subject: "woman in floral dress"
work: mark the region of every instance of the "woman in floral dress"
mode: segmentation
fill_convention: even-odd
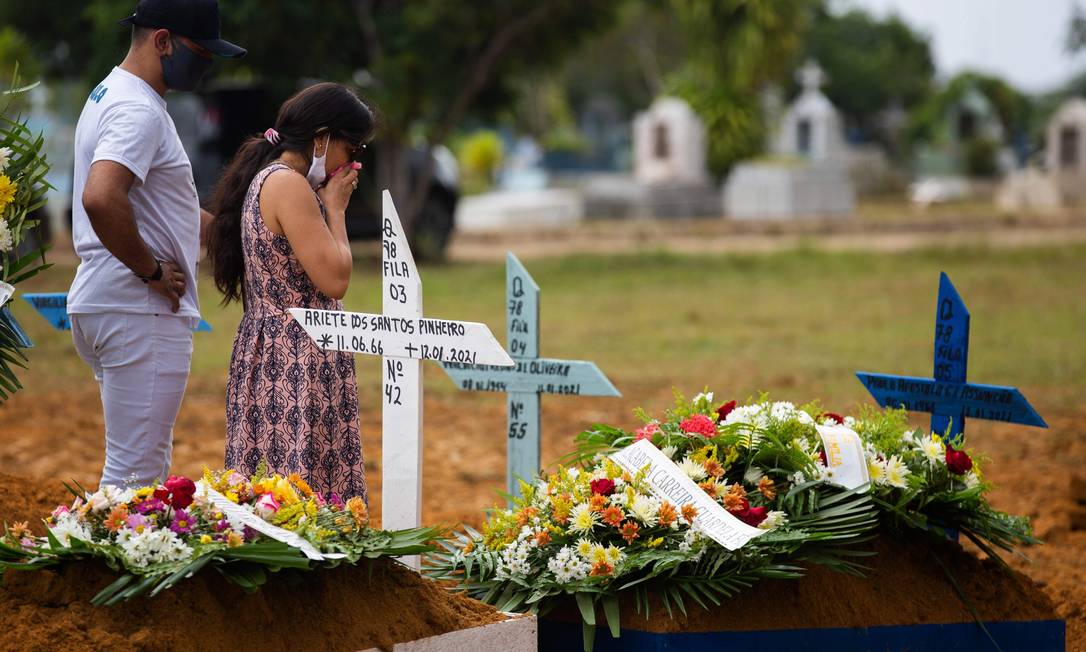
[[[321,83],[298,92],[281,107],[274,127],[245,143],[223,173],[214,195],[208,247],[216,285],[225,296],[224,303],[240,300],[245,308],[234,344],[227,389],[227,433],[225,465],[251,474],[263,460],[271,473],[298,473],[317,492],[367,497],[358,421],[358,405],[354,361],[350,354],[320,349],[291,317],[288,308],[340,309],[351,275],[352,259],[344,223],[346,206],[357,183],[359,165],[352,161],[371,134],[375,123],[371,112],[353,92],[339,84]]]

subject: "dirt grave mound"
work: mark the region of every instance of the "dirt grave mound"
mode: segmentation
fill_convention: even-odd
[[[389,649],[394,644],[503,620],[504,616],[491,607],[461,595],[454,595],[388,558],[311,572],[283,571],[269,575],[269,582],[256,593],[248,594],[213,571],[206,571],[153,598],[140,598],[111,607],[93,607],[88,600],[116,578],[116,573],[97,563],[70,564],[52,571],[6,571],[0,590],[0,627],[6,640],[22,650],[207,650],[234,649],[287,650],[356,650],[374,647]],[[0,474],[0,518],[9,523],[27,519],[41,533],[40,518],[71,497],[54,482],[39,482]]]
[[[649,618],[638,612],[632,598],[620,604],[623,628],[654,632],[755,631],[785,629],[869,627],[873,626],[973,622],[973,617],[940,564],[946,567],[980,618],[985,621],[1055,620],[1059,618],[1049,597],[1028,577],[1015,571],[1008,572],[992,560],[981,560],[958,545],[915,534],[897,536],[882,534],[867,546],[877,554],[860,561],[869,568],[863,577],[842,574],[814,564],[800,580],[763,580],[707,611],[690,599],[685,600],[686,616],[672,603],[673,619],[659,598],[650,599]],[[579,622],[577,607],[569,603],[547,617],[566,622]]]

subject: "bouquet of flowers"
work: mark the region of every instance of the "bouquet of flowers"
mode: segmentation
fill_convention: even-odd
[[[10,90],[0,92],[0,402],[22,387],[12,366],[26,367],[27,358],[23,350],[30,345],[21,335],[5,306],[15,292],[15,285],[32,277],[48,267],[44,258],[44,247],[33,247],[28,250],[23,245],[28,233],[39,223],[32,218],[33,212],[45,204],[45,194],[51,187],[45,179],[49,166],[43,153],[44,141],[42,134],[34,135],[25,122],[9,115],[12,100],[18,95],[32,89],[34,85],[19,87],[17,68]]]
[[[687,598],[707,609],[761,578],[798,578],[804,570],[796,562],[821,563],[845,572],[860,572],[852,557],[863,553],[847,546],[862,541],[878,521],[871,495],[818,481],[817,455],[804,434],[811,417],[801,418],[797,409],[780,410],[760,429],[724,420],[706,393],[673,411],[665,421],[650,421],[634,433],[601,425],[581,436],[582,448],[555,472],[520,486],[522,495],[507,509],[495,509],[480,532],[470,528],[441,544],[445,550],[428,557],[426,570],[435,579],[456,581],[462,590],[503,610],[523,609],[544,614],[572,594],[584,623],[586,648],[592,640],[598,604],[614,637],[619,635],[619,595],[632,595],[638,611],[647,615],[653,593],[671,614],[673,605],[684,613]],[[645,439],[661,452],[676,473],[689,480],[696,495],[689,502],[673,503],[660,494],[657,468],[626,469],[609,454]],[[703,511],[718,511],[752,533],[746,542],[729,548],[710,536],[699,520]]]
[[[803,575],[798,563],[819,563],[844,572],[862,573],[863,566],[851,560],[869,553],[847,546],[870,538],[874,525],[915,528],[942,537],[959,531],[996,559],[995,547],[1011,551],[1016,544],[1035,543],[1027,520],[993,510],[983,495],[989,487],[962,440],[910,429],[904,410],[865,409],[855,419],[824,411],[815,403],[802,406],[762,398],[750,404],[716,403],[710,391],[688,400],[677,394],[675,406],[656,419],[638,410],[643,426],[632,432],[601,424],[577,436],[578,448],[556,472],[523,487],[512,508],[493,510],[480,533],[470,528],[441,544],[445,550],[428,557],[430,575],[459,583],[459,589],[503,609],[521,608],[544,614],[564,596],[574,595],[585,626],[585,647],[589,650],[598,602],[613,635],[619,635],[618,595],[631,591],[639,612],[648,613],[650,591],[658,596],[670,613],[672,603],[685,613],[684,595],[703,607],[718,603],[761,577],[796,578]],[[689,504],[672,504],[655,494],[643,471],[632,473],[615,463],[617,453],[644,440],[660,451],[701,491],[737,519],[766,532],[731,551],[705,535],[697,524],[699,513]],[[821,434],[827,428],[844,430],[856,443],[854,461],[864,479],[843,485],[846,468]]]
[[[93,605],[109,605],[149,592],[154,595],[210,565],[249,592],[266,582],[266,572],[286,568],[307,569],[370,558],[416,554],[435,550],[428,542],[441,534],[436,528],[421,528],[389,532],[370,529],[366,503],[357,496],[344,501],[337,495],[314,492],[296,473],[286,477],[258,472],[250,479],[235,471],[206,472],[200,482],[172,475],[164,484],[124,490],[105,485],[95,493],[69,488],[76,497],[71,506],[59,505],[45,521],[48,529],[44,537],[31,536],[26,522],[7,526],[0,544],[0,569],[35,570],[79,559],[100,559],[123,575],[92,598]]]

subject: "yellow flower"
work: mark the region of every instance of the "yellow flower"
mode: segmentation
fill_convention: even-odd
[[[229,547],[237,547],[242,545],[243,539],[241,535],[235,531],[231,530],[228,535],[227,539],[227,543]]]
[[[14,199],[16,192],[16,187],[13,181],[6,175],[0,174],[0,211],[4,210]]]
[[[663,537],[657,537],[647,542],[646,546],[650,548],[656,548],[660,546],[664,541]]]
[[[148,486],[146,487],[142,487],[138,489],[134,492],[134,495],[141,498],[149,496],[154,493],[154,487]]]
[[[208,544],[212,542],[212,537],[209,535],[205,534],[200,537],[200,543],[203,544]]]
[[[288,480],[301,491],[304,496],[312,498],[313,492],[309,484],[304,480],[301,477],[298,473],[292,473],[288,476]]]

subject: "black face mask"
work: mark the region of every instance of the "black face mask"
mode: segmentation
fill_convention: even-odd
[[[193,91],[213,64],[212,60],[200,56],[177,38],[172,38],[173,54],[169,56],[160,56],[162,65],[164,80],[168,88],[175,90],[189,92]]]

